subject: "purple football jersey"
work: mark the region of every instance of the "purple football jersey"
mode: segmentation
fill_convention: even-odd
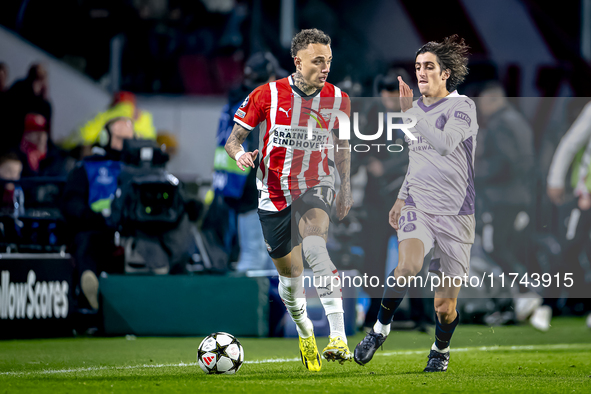
[[[413,140],[405,137],[408,144],[410,161],[407,174],[398,196],[409,205],[428,213],[438,215],[474,215],[475,201],[474,176],[474,156],[478,129],[475,104],[471,99],[454,91],[444,98],[429,106],[424,104],[422,98],[414,102],[413,107],[406,112],[416,116],[417,124],[410,130],[417,139]]]

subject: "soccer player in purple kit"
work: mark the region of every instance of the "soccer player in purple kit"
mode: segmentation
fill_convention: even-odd
[[[414,115],[418,122],[411,130],[417,140],[406,139],[409,144],[409,165],[407,175],[389,216],[389,222],[398,231],[399,247],[399,263],[387,279],[377,321],[373,328],[357,346],[353,357],[360,366],[366,364],[387,338],[394,313],[406,294],[414,276],[420,271],[425,256],[434,248],[429,270],[446,279],[462,278],[469,273],[470,251],[475,235],[474,200],[474,153],[478,128],[474,102],[455,90],[468,73],[468,46],[456,34],[438,42],[428,42],[417,51],[415,59],[415,73],[422,97],[413,103],[413,92],[399,76],[401,108],[403,112]],[[436,314],[435,341],[431,348],[425,372],[447,371],[450,354],[450,340],[459,321],[459,315],[456,309],[460,281],[443,280],[435,292],[434,303]]]

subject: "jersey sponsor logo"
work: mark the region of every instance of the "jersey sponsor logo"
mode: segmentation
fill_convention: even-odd
[[[248,105],[249,100],[249,96],[247,96],[241,105],[240,108],[242,108],[246,107],[247,103]]]
[[[292,108],[291,107],[287,110],[283,109],[285,108],[279,107],[279,110],[285,113],[286,116],[289,117],[289,110],[290,112]]]
[[[403,229],[404,232],[410,232],[415,230],[416,228],[415,224],[411,223],[408,223]]]
[[[290,127],[279,125],[274,132],[272,140],[274,146],[306,150],[319,150],[321,146],[327,144],[329,140],[329,136],[326,132],[322,133],[319,129],[314,129],[311,137],[309,139],[305,128],[301,127]]]
[[[245,112],[240,109],[238,109],[236,113],[236,117],[237,116],[241,118],[245,118],[243,117],[247,114]]]
[[[455,111],[455,112],[454,116],[459,119],[464,120],[470,127],[471,123],[471,118],[465,113],[461,111]]]
[[[406,141],[409,145],[409,150],[414,152],[417,151],[423,151],[430,150],[434,149],[428,142],[425,138],[419,135],[417,135],[417,139],[414,141],[409,140],[411,139],[406,139]],[[440,129],[443,130],[443,128]]]

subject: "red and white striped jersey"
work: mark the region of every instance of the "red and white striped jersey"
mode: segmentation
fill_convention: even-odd
[[[350,105],[348,95],[332,84],[326,83],[320,91],[310,96],[306,96],[294,85],[293,77],[288,77],[263,85],[254,90],[245,100],[234,116],[234,121],[250,131],[260,124],[259,147],[260,164],[257,173],[257,187],[259,191],[259,208],[268,211],[280,211],[287,207],[309,189],[317,185],[334,187],[335,178],[334,155],[332,131],[338,129],[338,118],[320,113],[324,109],[338,109],[350,116]],[[307,138],[308,120],[312,117],[321,127],[314,127],[312,139]]]

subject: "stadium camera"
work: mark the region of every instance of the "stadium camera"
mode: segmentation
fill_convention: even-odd
[[[124,140],[121,159],[124,164],[140,167],[150,166],[161,167],[165,165],[170,159],[169,155],[161,149],[155,141],[139,139]]]

